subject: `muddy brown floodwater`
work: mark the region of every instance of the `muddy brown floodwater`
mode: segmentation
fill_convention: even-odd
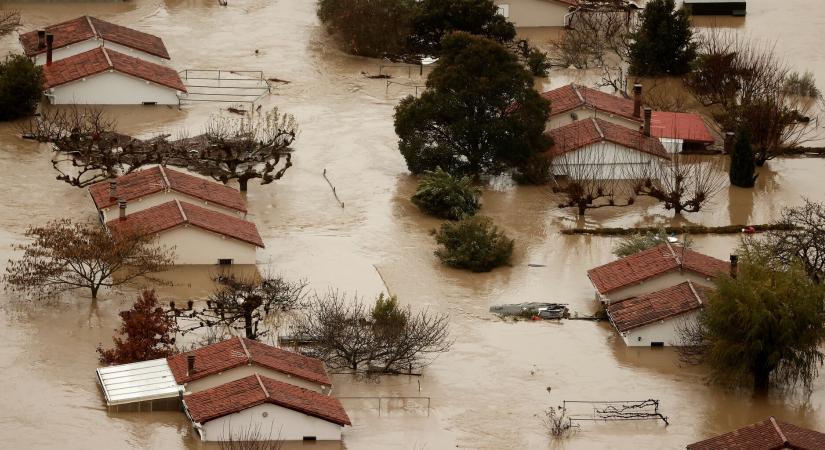
[[[587,314],[595,309],[585,269],[610,260],[613,239],[560,235],[558,229],[580,224],[572,213],[555,207],[557,201],[544,188],[518,187],[506,182],[493,182],[485,189],[483,213],[491,216],[517,240],[513,266],[484,274],[471,274],[441,267],[434,256],[430,232],[439,222],[421,215],[408,201],[415,184],[397,150],[391,118],[394,106],[410,89],[362,77],[361,71],[376,73],[377,61],[343,55],[333,47],[318,26],[312,0],[231,0],[225,9],[212,0],[137,0],[124,3],[26,3],[7,5],[21,10],[26,30],[87,13],[163,36],[177,68],[263,69],[267,76],[288,80],[265,102],[295,115],[301,127],[294,164],[283,180],[266,187],[252,185],[248,196],[251,219],[256,222],[268,248],[259,254],[260,269],[308,279],[316,290],[337,289],[370,297],[386,288],[407,304],[451,314],[454,348],[437,359],[421,377],[392,377],[370,382],[337,374],[335,390],[339,396],[418,396],[431,398],[430,415],[420,404],[383,403],[380,418],[375,402],[344,399],[355,425],[344,432],[346,449],[544,448],[594,449],[681,448],[688,443],[773,415],[805,427],[825,428],[825,378],[820,377],[810,398],[791,391],[760,399],[705,384],[702,367],[681,367],[672,350],[626,348],[607,324],[571,320],[561,323],[503,323],[486,312],[491,304],[532,300],[569,303],[572,310]],[[0,447],[15,449],[52,448],[210,448],[194,439],[182,413],[107,414],[94,378],[96,344],[110,342],[118,311],[129,306],[134,292],[109,293],[95,305],[82,293],[46,305],[24,303],[3,293],[0,302]],[[85,192],[54,180],[47,148],[18,138],[13,124],[0,126],[0,266],[4,265],[28,225],[59,217],[94,221],[93,206]],[[802,195],[824,201],[825,159],[778,159],[761,169],[755,190],[725,188],[708,210],[679,220],[710,225],[770,221],[783,206],[799,203]],[[778,50],[795,68],[812,70],[825,90],[825,56],[819,43],[825,23],[825,5],[803,0],[750,0],[747,19],[718,19],[717,25],[735,27],[754,36],[776,41]],[[572,439],[553,443],[544,432],[539,418],[545,409],[564,400],[620,400],[656,398],[671,422],[586,423]],[[197,131],[219,105],[200,104],[182,107],[107,108],[125,131],[146,136],[163,132]],[[631,208],[598,210],[583,222],[605,225],[653,225],[674,221],[661,206],[638,204]],[[183,299],[209,292],[208,269],[176,269],[177,286],[160,289],[164,299]],[[696,237],[697,249],[724,259],[736,245],[738,237]],[[542,84],[555,87],[578,75],[559,71]],[[325,168],[346,208],[338,207],[321,173]],[[0,41],[3,49],[18,50],[15,37]],[[340,448],[319,442],[311,448]]]

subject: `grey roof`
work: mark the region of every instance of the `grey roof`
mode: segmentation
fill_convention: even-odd
[[[184,392],[184,387],[177,384],[165,358],[128,364],[98,368],[97,373],[108,406],[158,399],[178,397],[180,392]]]

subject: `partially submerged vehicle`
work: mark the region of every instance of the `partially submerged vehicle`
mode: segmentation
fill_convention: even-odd
[[[498,305],[490,306],[490,312],[503,316],[514,316],[528,318],[537,318],[549,320],[556,320],[568,317],[569,313],[568,308],[563,304],[553,303],[527,302],[525,303]]]

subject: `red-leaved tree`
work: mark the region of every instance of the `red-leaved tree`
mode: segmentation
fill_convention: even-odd
[[[170,356],[175,352],[174,347],[175,323],[173,318],[165,313],[160,305],[153,290],[144,290],[130,310],[119,312],[123,324],[118,330],[119,335],[113,338],[115,346],[111,349],[103,349],[100,344],[97,349],[100,356],[100,362],[107,364],[123,364],[143,361]]]

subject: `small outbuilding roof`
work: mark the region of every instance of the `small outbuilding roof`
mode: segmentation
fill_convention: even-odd
[[[588,87],[571,83],[571,84],[540,94],[551,102],[550,116],[568,112],[583,106],[589,107],[596,110],[612,114],[641,123],[643,119],[639,116],[634,116],[634,101],[602,92]]]
[[[611,321],[619,332],[624,332],[663,320],[678,316],[691,311],[702,308],[706,300],[706,292],[704,288],[687,281],[680,284],[638,297],[634,297],[610,303],[607,307],[607,314]]]
[[[45,31],[54,36],[53,49],[57,49],[80,42],[95,38],[109,41],[165,59],[171,59],[161,38],[129,28],[88,16],[82,16],[77,18],[46,27]],[[37,30],[20,34],[19,40],[27,56],[32,56],[46,52],[46,47],[38,45]]]
[[[818,450],[825,449],[825,434],[780,421],[771,416],[770,418],[706,440],[687,445],[687,450],[776,450],[783,449],[806,450]]]
[[[686,142],[692,142],[710,144],[714,143],[715,141],[701,116],[697,114],[672,112],[652,111],[650,135],[660,138],[680,139]]]
[[[156,84],[183,92],[187,91],[177,72],[168,67],[137,58],[103,47],[100,47],[53,62],[52,64],[43,66],[44,88],[49,89],[108,71],[112,71],[142,79]]]
[[[586,146],[602,142],[611,142],[633,150],[659,157],[669,159],[667,152],[659,139],[650,136],[646,136],[642,133],[598,118],[587,118],[552,130],[546,133],[555,142],[547,151],[552,156],[557,156],[580,149]]]
[[[255,224],[251,222],[226,214],[208,209],[185,202],[181,202],[176,199],[165,203],[130,214],[122,219],[118,218],[107,222],[106,226],[113,233],[129,232],[147,235],[158,233],[186,224],[242,241],[264,248],[264,244]]]
[[[157,359],[147,361],[121,365],[97,368],[97,374],[108,406],[158,399],[179,397],[179,393],[184,392],[184,387],[177,383],[170,369],[166,359]]]
[[[196,423],[203,423],[267,403],[273,404],[325,420],[343,426],[352,424],[344,408],[337,398],[255,374],[186,396],[183,402],[191,420]]]
[[[680,246],[667,243],[662,244],[589,270],[587,274],[597,291],[603,295],[619,289],[636,284],[671,271],[682,269],[687,270],[706,277],[715,277],[721,274],[730,273],[730,263],[700,253]]]
[[[211,203],[242,212],[246,212],[245,202],[239,191],[223,184],[197,177],[186,173],[162,166],[157,166],[138,171],[110,180],[98,182],[89,187],[89,191],[97,208],[102,209],[116,205],[118,200],[131,201],[166,190],[172,190]],[[112,181],[116,182],[115,196],[111,195],[109,184]]]
[[[182,354],[175,355],[168,358],[169,364],[178,383],[183,384],[247,364],[253,364],[322,385],[331,386],[331,381],[321,360],[285,350],[256,341],[240,337],[236,337]],[[187,373],[187,355],[195,355],[194,373]]]

